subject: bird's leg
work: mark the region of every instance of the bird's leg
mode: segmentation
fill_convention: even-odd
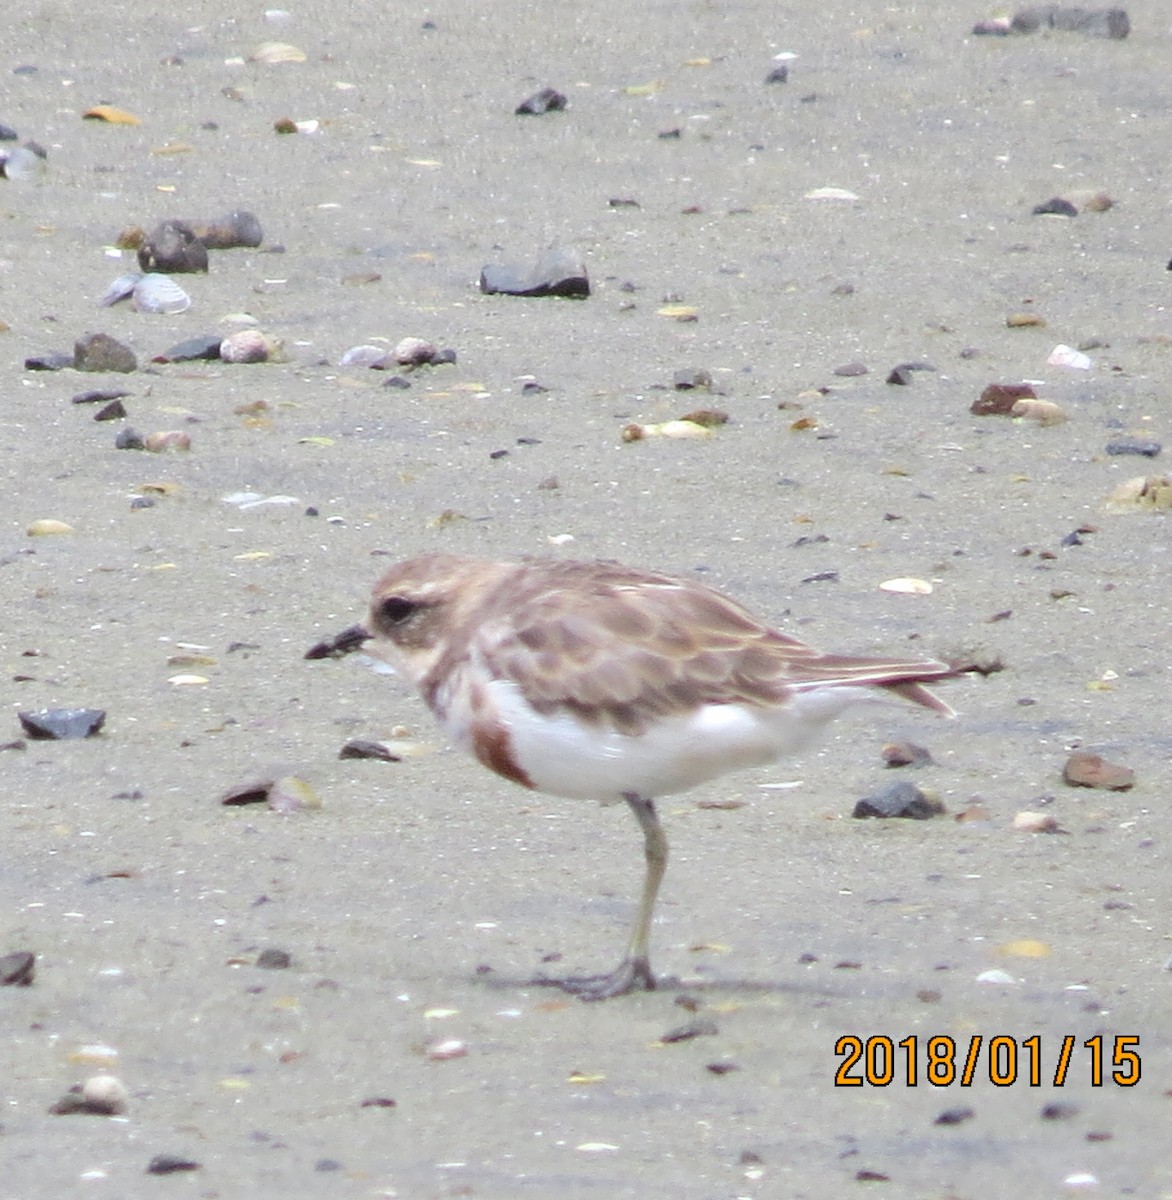
[[[623,797],[644,833],[646,869],[641,897],[625,957],[615,970],[606,975],[558,980],[557,985],[585,1000],[599,1000],[628,993],[635,990],[654,990],[657,984],[649,963],[649,936],[655,902],[666,868],[669,850],[668,843],[652,801],[633,793],[624,793]]]

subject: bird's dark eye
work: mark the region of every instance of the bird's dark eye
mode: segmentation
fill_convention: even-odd
[[[414,602],[402,596],[391,596],[382,601],[379,606],[379,615],[382,621],[391,626],[402,624],[416,612],[419,606]]]

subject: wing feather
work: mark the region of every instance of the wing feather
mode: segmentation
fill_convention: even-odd
[[[495,677],[513,679],[538,710],[551,713],[564,705],[586,720],[638,735],[653,718],[685,713],[702,704],[778,705],[792,692],[815,687],[872,683],[932,708],[948,708],[914,681],[950,673],[941,663],[891,661],[825,654],[764,624],[737,602],[702,585],[612,564],[565,562],[503,582],[495,617],[484,621],[473,636],[478,657]]]

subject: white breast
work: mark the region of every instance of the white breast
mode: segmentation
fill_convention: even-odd
[[[702,706],[688,715],[663,719],[638,736],[625,735],[606,727],[584,723],[569,711],[548,715],[534,711],[511,680],[494,680],[489,686],[490,697],[510,734],[513,756],[538,790],[565,797],[613,801],[630,791],[650,799],[685,791],[728,772],[773,761],[801,749],[834,717],[851,704],[876,699],[874,687],[840,687],[814,689],[794,695],[783,706],[764,708],[739,704]]]

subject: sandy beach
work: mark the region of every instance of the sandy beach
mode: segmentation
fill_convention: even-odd
[[[100,736],[0,750],[0,953],[35,952],[33,984],[0,989],[5,1028],[0,1200],[183,1195],[755,1199],[840,1195],[858,1186],[901,1197],[1172,1195],[1172,1163],[1158,1137],[1172,1057],[1168,836],[1171,540],[1167,512],[1110,509],[1107,498],[1129,479],[1166,473],[1168,457],[1107,451],[1169,441],[1169,13],[1153,0],[1130,5],[1131,37],[971,35],[994,12],[965,4],[499,3],[236,10],[199,0],[185,9],[16,4],[0,59],[0,122],[48,151],[38,178],[0,180],[1,594],[6,744],[23,738],[17,711],[90,706],[108,712]],[[944,684],[954,722],[899,704],[848,717],[810,754],[662,801],[673,854],[653,932],[654,964],[680,986],[591,1005],[531,983],[538,973],[611,968],[632,915],[643,861],[628,813],[523,792],[450,748],[407,683],[360,660],[305,662],[306,648],[363,617],[371,585],[392,561],[428,551],[617,559],[705,580],[822,649],[962,660],[1000,668]],[[96,303],[135,257],[113,247],[124,228],[253,211],[266,234],[260,248],[212,251],[207,275],[177,275],[193,306],[170,316]],[[481,295],[476,280],[486,263],[529,264],[555,242],[581,254],[593,288],[587,300]],[[181,339],[234,329],[244,316],[284,347],[278,362],[151,362]],[[457,352],[388,388],[390,372],[337,365],[347,349],[411,336]],[[123,376],[24,367],[97,331],[129,345],[139,369]],[[902,777],[938,795],[946,813],[928,821],[852,820],[855,801]],[[230,788],[281,775],[305,780],[321,806],[287,814],[219,803]],[[987,385],[1028,383],[1067,417],[1057,424],[970,412]],[[68,1089],[104,1072],[126,1085],[126,1112],[112,1117],[50,1113]],[[1135,770],[1130,791],[1071,788],[1061,773],[1076,748]],[[708,438],[623,440],[624,426],[670,421],[700,408],[729,415]],[[156,454],[115,447],[123,430],[187,433],[191,450]],[[351,737],[401,745],[402,762],[339,760]],[[900,739],[927,747],[931,766],[888,770],[880,749]],[[74,395],[124,389],[125,420],[101,422]],[[930,1038],[954,1039],[957,1077],[928,1080]],[[517,117],[516,104],[547,85],[567,95],[565,111]],[[200,1165],[168,1181],[146,1173],[157,1154]],[[251,61],[273,41],[299,48],[305,61]],[[82,120],[93,105],[117,106],[142,124]],[[1075,217],[1033,215],[1036,204],[1076,196]],[[1053,817],[1052,834],[1015,830],[1021,811]],[[1086,369],[1048,364],[1059,344],[1088,356]],[[711,389],[676,390],[685,370],[708,371]],[[880,588],[891,579],[922,580],[926,595]],[[284,970],[256,965],[273,948],[291,956]],[[764,83],[785,52],[789,81]],[[73,532],[29,536],[46,519]]]

